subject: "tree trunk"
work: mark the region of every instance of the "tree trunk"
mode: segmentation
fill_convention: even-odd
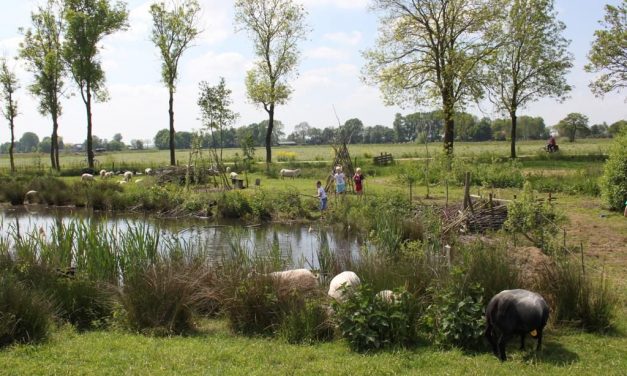
[[[267,170],[269,170],[270,165],[272,161],[272,150],[271,150],[273,126],[274,126],[274,104],[271,104],[268,109],[269,119],[268,128],[267,128],[265,144],[266,148],[266,160]]]
[[[445,124],[444,133],[444,150],[447,155],[451,156],[453,155],[454,133],[454,125],[453,110],[452,106],[447,105],[448,101],[444,101],[444,120]]]
[[[174,166],[176,164],[175,153],[175,140],[174,119],[174,115],[173,106],[174,98],[173,94],[174,94],[172,85],[170,85],[169,90],[169,136],[170,158],[170,165]]]
[[[93,170],[94,167],[94,156],[92,134],[92,123],[91,100],[91,86],[89,82],[87,82],[86,90],[87,102],[86,100],[87,122],[87,149],[88,167]]]
[[[515,112],[511,112],[510,114],[511,118],[511,157],[512,159],[516,159],[516,137],[517,121],[517,117]]]
[[[58,146],[58,115],[56,110],[53,110],[52,112],[53,130],[51,136],[51,151],[50,149],[51,164],[52,168],[58,171],[60,170]]]
[[[16,170],[15,171],[14,158],[14,153],[13,155],[14,150],[14,146],[15,142],[14,137],[14,122],[12,118],[10,121],[11,140],[9,148],[11,173],[12,172],[13,174]]]

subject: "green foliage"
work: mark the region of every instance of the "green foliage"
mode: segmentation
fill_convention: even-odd
[[[10,273],[3,271],[0,275],[0,347],[8,345],[16,342],[21,343],[36,342],[45,339],[49,334],[53,312],[51,304],[39,293],[28,288]]]
[[[621,210],[626,206],[627,198],[627,131],[625,131],[614,139],[610,151],[609,157],[604,166],[604,172],[600,181],[602,196],[605,204],[614,210]]]
[[[126,279],[118,294],[120,303],[123,310],[123,323],[130,329],[146,333],[161,335],[179,334],[189,332],[195,328],[193,319],[197,300],[196,294],[203,282],[203,274],[202,269],[179,260],[171,257],[162,258],[148,266],[136,266],[136,270]]]
[[[405,291],[399,290],[394,293],[394,297],[389,302],[377,296],[375,291],[368,284],[360,284],[345,302],[333,304],[337,321],[343,337],[346,338],[351,348],[356,351],[363,352],[382,349],[406,346],[415,342],[417,338],[417,320],[419,312],[419,306],[414,297]]]
[[[615,316],[619,306],[619,300],[613,287],[604,275],[599,277],[583,273],[582,267],[570,259],[558,259],[555,263],[545,268],[541,276],[540,285],[542,290],[550,297],[555,313],[555,318],[559,321],[576,325],[590,331],[605,331],[612,328]]]
[[[590,85],[592,91],[595,95],[600,96],[615,90],[621,90],[627,86],[627,57],[625,54],[625,47],[627,44],[627,1],[623,0],[618,6],[607,4],[605,8],[606,13],[603,21],[599,22],[605,28],[595,31],[595,39],[592,44],[592,47],[588,55],[589,63],[585,67],[586,72],[601,73]]]
[[[242,218],[252,213],[252,209],[245,194],[244,194],[239,191],[230,191],[222,194],[218,197],[218,210],[221,216],[225,218]]]
[[[62,180],[49,176],[45,177],[35,177],[28,185],[28,189],[37,191],[38,198],[43,203],[50,205],[64,206],[73,203],[73,197],[72,189]]]
[[[13,205],[22,205],[24,201],[25,195],[27,191],[26,184],[18,179],[1,179],[3,180],[0,186],[0,199],[5,202],[9,202]]]
[[[594,196],[599,196],[602,191],[598,182],[601,174],[599,168],[588,168],[579,170],[572,174],[562,176],[560,175],[545,175],[542,173],[529,174],[526,178],[533,186],[537,190],[541,192],[550,192],[552,193],[561,192],[569,194],[576,194]]]
[[[522,234],[536,246],[545,250],[549,247],[551,240],[560,229],[559,225],[565,220],[563,214],[559,213],[550,201],[537,201],[533,192],[533,188],[530,182],[525,182],[523,196],[521,199],[513,201],[508,207],[508,217],[504,225],[506,230],[515,234]]]
[[[50,295],[57,308],[59,318],[63,319],[75,326],[80,331],[99,328],[105,325],[112,315],[113,311],[113,299],[111,294],[105,286],[99,283],[88,280],[84,278],[71,278],[59,276],[57,271],[57,276],[50,285],[38,287]]]
[[[334,328],[328,314],[328,306],[320,299],[308,299],[302,300],[294,299],[290,302],[291,306],[285,314],[278,328],[278,336],[289,343],[298,344],[309,344],[333,340]]]
[[[481,343],[484,327],[484,318],[483,313],[485,301],[483,297],[485,294],[483,288],[478,284],[457,284],[456,278],[462,277],[459,270],[453,276],[453,282],[443,288],[429,288],[432,296],[432,302],[426,309],[421,321],[422,326],[431,342],[439,346],[450,346],[466,348],[475,348]]]
[[[588,117],[582,114],[578,113],[569,113],[565,118],[561,120],[556,126],[560,134],[560,135],[567,136],[570,142],[574,142],[577,135],[580,137],[587,135],[590,131],[588,127]]]

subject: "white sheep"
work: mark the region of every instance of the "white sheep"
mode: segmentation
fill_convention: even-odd
[[[118,182],[120,185],[124,185],[128,183],[126,180],[122,180]]]
[[[290,270],[270,273],[269,275],[279,284],[279,291],[282,293],[289,293],[295,291],[306,293],[314,291],[318,286],[318,279],[312,272],[306,269],[296,269],[294,270]]]
[[[300,169],[291,170],[289,169],[281,169],[280,171],[280,175],[283,180],[285,176],[286,177],[290,177],[294,178],[300,175],[301,171]]]
[[[125,172],[124,173],[124,180],[127,182],[131,181],[133,174],[131,171],[127,171]]]
[[[100,170],[99,174],[102,179],[104,179],[106,176],[107,171],[105,169],[101,169],[103,170]]]
[[[350,271],[345,271],[335,276],[332,280],[331,279],[328,295],[334,299],[341,302],[345,300],[345,294],[355,289],[361,282],[358,276],[354,272]]]
[[[154,174],[154,170],[153,172],[152,168],[146,168],[145,171],[145,175],[146,175],[150,176]]]
[[[85,173],[81,175],[81,181],[84,182],[90,182],[94,180],[94,176],[91,174]]]
[[[137,184],[143,181],[143,179],[139,178],[141,179],[138,179],[134,182]]]
[[[384,302],[389,303],[393,303],[401,298],[400,294],[397,294],[390,290],[382,290],[376,294],[376,297]]]
[[[231,172],[230,174],[230,178],[233,180],[237,179],[238,178],[238,174],[235,172]]]
[[[112,171],[108,171],[107,173],[106,171],[104,178],[107,179],[112,178],[114,174],[114,172]]]

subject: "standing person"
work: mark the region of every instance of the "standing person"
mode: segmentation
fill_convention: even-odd
[[[316,185],[317,189],[317,196],[315,197],[319,198],[320,202],[319,209],[320,207],[321,215],[325,209],[326,211],[327,205],[327,195],[324,189],[321,185],[321,181],[317,181]]]
[[[335,173],[333,176],[335,180],[336,190],[336,195],[339,194],[344,194],[345,192],[346,187],[345,182],[345,176],[343,172],[342,171],[342,167],[338,165],[335,169]]]
[[[355,191],[357,195],[362,195],[363,193],[363,183],[364,177],[361,172],[361,168],[357,168],[355,171],[355,175],[353,176],[353,180],[355,184]]]

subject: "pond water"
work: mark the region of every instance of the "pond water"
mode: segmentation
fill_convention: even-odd
[[[235,243],[250,252],[264,252],[276,245],[286,258],[290,258],[294,267],[318,268],[317,252],[323,247],[328,247],[330,251],[342,257],[356,257],[364,242],[353,234],[322,226],[317,223],[307,224],[274,224],[246,225],[239,222],[217,222],[213,220],[190,218],[165,219],[143,214],[123,214],[72,208],[31,207],[7,207],[0,209],[0,237],[4,238],[18,232],[23,235],[36,233],[40,231],[44,234],[50,233],[54,227],[69,224],[73,221],[96,221],[115,231],[123,232],[132,227],[145,225],[152,231],[159,231],[161,240],[174,239],[190,245],[192,250],[196,247],[217,255],[228,250]]]

